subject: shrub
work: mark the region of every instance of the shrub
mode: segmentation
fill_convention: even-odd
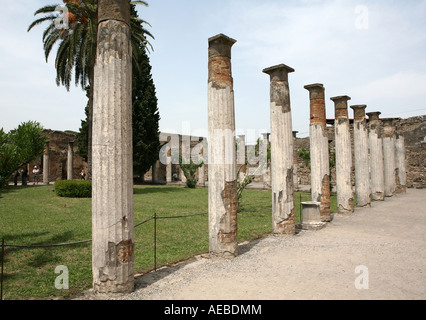
[[[55,182],[55,194],[61,197],[76,198],[90,198],[92,195],[92,186],[91,181],[79,180],[59,180]]]

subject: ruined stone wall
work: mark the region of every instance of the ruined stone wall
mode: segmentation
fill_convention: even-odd
[[[397,122],[397,129],[399,129],[405,140],[406,148],[407,183],[408,188],[426,188],[426,115],[422,115],[406,119],[402,119]]]
[[[43,135],[47,136],[49,143],[49,181],[53,182],[57,180],[66,180],[67,178],[68,143],[73,141],[73,179],[80,179],[80,174],[82,167],[87,174],[87,163],[83,161],[83,158],[77,154],[78,146],[77,139],[74,134],[65,132],[45,129]],[[34,164],[35,165],[39,166],[41,173],[44,172],[43,163],[43,155],[28,165],[29,177],[30,182],[34,182],[32,172]],[[43,181],[43,175],[40,174],[39,182]]]
[[[400,119],[396,121],[397,128],[405,138],[406,150],[407,186],[409,188],[422,188],[426,187],[426,115],[404,119]],[[299,166],[298,171],[299,184],[310,184],[310,170],[304,165],[304,161],[299,156],[298,161]],[[309,151],[309,138],[304,138],[302,139],[296,139],[295,146],[295,152],[303,148]],[[334,152],[334,126],[329,126],[327,127],[331,150],[329,151]],[[331,182],[332,186],[335,186],[336,179],[335,174],[335,168],[331,168]],[[353,126],[350,127],[352,150],[353,154]],[[352,181],[355,182],[354,171],[354,163],[353,164]],[[354,161],[354,153],[352,159]]]

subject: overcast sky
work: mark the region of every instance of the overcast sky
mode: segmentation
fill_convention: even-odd
[[[232,64],[234,83],[237,133],[267,132],[270,127],[269,92],[269,76],[261,72],[264,68],[283,63],[295,69],[289,76],[293,129],[300,132],[299,137],[307,136],[309,131],[309,95],[304,85],[321,82],[326,88],[327,118],[334,118],[334,103],[328,98],[345,94],[352,98],[348,105],[367,104],[367,112],[381,111],[383,117],[407,117],[426,114],[426,0],[323,0],[214,0],[148,0],[149,7],[139,7],[140,17],[152,24],[149,29],[156,39],[150,41],[155,49],[150,55],[153,77],[156,87],[161,119],[160,131],[207,135],[207,114],[208,38],[221,32],[238,41],[232,48]],[[43,5],[63,3],[59,0],[15,0],[2,3],[3,13],[0,23],[0,125],[6,132],[16,127],[23,121],[36,120],[49,129],[78,131],[87,100],[82,88],[73,86],[68,93],[64,87],[56,87],[54,62],[56,51],[51,55],[49,62],[45,61],[41,38],[46,25],[37,26],[29,34],[26,29],[34,19],[34,12]],[[353,115],[351,108],[348,115]]]

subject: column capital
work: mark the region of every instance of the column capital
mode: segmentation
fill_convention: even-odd
[[[352,99],[349,96],[345,95],[343,96],[341,96],[331,97],[330,100],[334,101],[336,108],[347,108],[347,101]]]
[[[288,79],[288,74],[296,71],[292,68],[284,64],[280,64],[278,65],[263,69],[262,73],[263,72],[270,75],[271,81],[287,81]]]
[[[218,35],[211,37],[208,40],[209,44],[208,55],[209,53],[209,58],[211,58],[219,56],[224,56],[230,58],[231,58],[231,48],[237,41],[223,34],[218,34]]]
[[[367,106],[365,105],[354,105],[349,107],[354,110],[354,120],[357,121],[363,121],[365,118],[365,110]]]
[[[379,111],[375,112],[370,112],[365,114],[369,117],[369,121],[375,121],[380,120],[380,118],[381,112],[377,112]]]
[[[304,88],[309,91],[310,95],[310,100],[317,99],[324,99],[325,97],[325,89],[323,85],[324,84],[314,83],[316,84],[305,85]]]
[[[338,96],[330,98],[335,104],[335,118],[348,118],[348,108],[347,101],[351,99],[349,96]]]
[[[98,23],[107,20],[116,20],[124,22],[130,26],[130,0],[99,0],[98,9]]]
[[[394,126],[395,122],[393,118],[384,118],[382,119],[381,119],[383,123],[383,126]]]

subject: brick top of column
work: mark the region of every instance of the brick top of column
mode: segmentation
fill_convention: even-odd
[[[326,128],[326,122],[325,89],[322,84],[317,83],[315,84],[310,84],[303,87],[308,90],[310,95],[310,124],[322,124],[324,131]]]
[[[330,98],[335,104],[335,118],[348,118],[348,108],[347,101],[351,99],[349,96],[338,96]]]
[[[354,120],[357,121],[363,121],[365,118],[365,110],[367,106],[365,105],[354,105],[349,108],[353,109],[354,113]]]
[[[231,48],[237,41],[223,34],[219,34],[217,35],[212,37],[208,39],[209,45],[209,58],[220,56],[231,58]]]
[[[99,23],[106,20],[116,20],[121,21],[129,25],[130,25],[130,0],[99,0],[98,5],[98,21]]]
[[[384,118],[382,119],[383,125],[384,126],[394,126],[394,119],[390,118]]]
[[[323,85],[324,84],[315,83],[317,84],[312,84],[304,86],[304,88],[308,90],[310,94],[310,100],[317,99],[324,99],[325,97],[325,89]]]
[[[375,121],[380,120],[379,115],[380,117],[381,112],[371,112],[367,113],[368,118],[369,116],[369,121]]]
[[[396,128],[395,127],[394,123],[394,119],[390,118],[384,118],[386,119],[382,119],[383,125],[383,136],[386,137],[392,137],[395,133]]]
[[[271,81],[287,81],[288,79],[288,74],[296,71],[292,68],[284,64],[281,64],[267,68],[264,69],[263,72],[270,75],[271,79]]]

